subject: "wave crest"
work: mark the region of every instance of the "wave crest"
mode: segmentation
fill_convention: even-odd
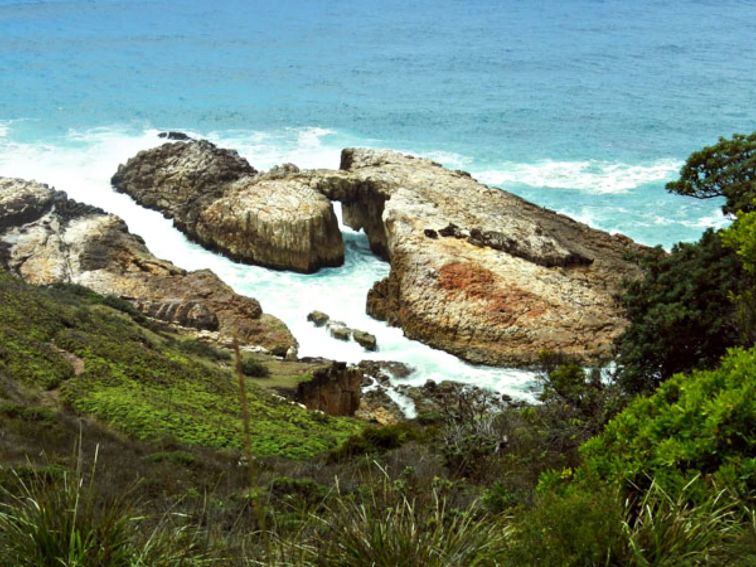
[[[472,173],[482,182],[493,185],[515,184],[558,189],[569,189],[601,193],[623,193],[645,184],[670,180],[677,172],[683,163],[674,159],[660,159],[645,165],[639,165],[592,160],[580,161],[564,161],[544,160],[530,164],[523,163],[505,162],[501,168],[484,170]]]

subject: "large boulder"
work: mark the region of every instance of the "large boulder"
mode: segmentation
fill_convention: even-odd
[[[506,192],[480,184],[467,173],[447,170],[434,162],[385,150],[347,149],[342,152],[341,171],[319,170],[292,172],[285,179],[307,183],[330,199],[341,201],[346,225],[366,231],[372,250],[391,263],[390,276],[374,285],[367,298],[368,314],[402,328],[406,335],[476,363],[523,366],[535,363],[543,350],[556,351],[577,357],[587,363],[606,361],[611,356],[612,344],[627,324],[615,298],[624,279],[640,277],[640,268],[627,257],[643,248],[624,236],[599,231]]]
[[[344,249],[338,222],[330,201],[308,185],[287,178],[287,174],[298,171],[296,167],[286,166],[261,175],[234,151],[219,148],[209,142],[192,140],[166,144],[140,152],[119,168],[111,180],[115,189],[130,195],[140,204],[160,211],[174,222],[175,226],[193,239],[236,260],[274,268],[310,273],[322,267],[342,265],[344,257]]]
[[[404,329],[405,334],[474,362],[499,365],[525,365],[535,363],[543,350],[562,352],[592,363],[609,359],[614,341],[627,325],[615,297],[624,278],[640,277],[639,266],[627,260],[628,253],[641,251],[629,238],[599,231],[501,190],[485,187],[463,172],[450,171],[433,162],[392,152],[354,149],[342,153],[342,166],[358,189],[349,197],[358,217],[374,209],[376,202],[383,202],[379,227],[376,219],[363,224],[374,247],[383,251],[391,263],[390,275],[369,293],[368,312]],[[344,182],[338,183],[335,191],[344,193]],[[425,232],[436,231],[437,237]]]
[[[102,294],[111,294],[129,300],[147,315],[174,324],[201,330],[217,332],[220,339],[227,342],[236,338],[244,344],[260,346],[269,351],[283,354],[297,343],[283,322],[264,313],[256,300],[237,294],[209,270],[187,271],[152,255],[140,237],[130,233],[122,219],[98,209],[69,200],[65,194],[42,184],[16,179],[0,178],[0,264],[32,284],[45,285],[59,282],[80,284]]]
[[[277,269],[286,269],[306,273],[317,271],[320,267],[339,266],[344,262],[344,249],[340,229],[331,203],[326,197],[304,184],[293,181],[275,181],[254,177],[245,177],[227,186],[225,193],[200,211],[192,237],[209,248],[217,250],[234,259]]]

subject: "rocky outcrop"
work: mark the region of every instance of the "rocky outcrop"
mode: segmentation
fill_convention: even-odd
[[[560,351],[590,363],[609,359],[613,342],[627,324],[615,299],[623,279],[640,277],[640,269],[626,257],[642,249],[625,236],[607,234],[503,191],[484,186],[464,172],[448,170],[431,161],[382,150],[347,149],[342,152],[341,171],[301,171],[286,178],[305,181],[332,200],[342,201],[345,223],[366,232],[372,249],[391,262],[390,276],[374,285],[367,298],[367,311],[374,317],[402,327],[406,335],[476,363],[523,366],[535,363],[543,350]]]
[[[234,259],[273,268],[310,273],[322,267],[342,265],[344,257],[344,248],[337,220],[330,200],[306,184],[290,176],[299,169],[289,164],[261,175],[234,151],[218,148],[209,142],[193,140],[167,144],[141,152],[119,167],[111,182],[116,190],[127,193],[142,205],[159,210],[183,232],[206,247],[217,250]]]
[[[330,415],[343,416],[353,416],[360,405],[361,389],[363,374],[359,368],[335,361],[331,366],[315,371],[311,380],[299,384],[295,398],[302,403],[309,409],[322,411]]]
[[[0,178],[0,260],[3,266],[33,284],[45,285],[60,282],[81,284],[99,293],[116,295],[130,301],[147,315],[175,324],[200,330],[216,331],[220,339],[227,341],[236,337],[244,344],[258,345],[272,352],[283,354],[297,343],[284,324],[277,319],[263,313],[258,301],[237,294],[209,270],[188,272],[153,256],[139,236],[130,233],[121,219],[95,208],[77,203],[46,185],[16,179]]]
[[[245,177],[227,186],[223,196],[202,209],[190,235],[197,241],[234,259],[278,269],[288,269],[310,274],[322,267],[342,265],[344,258],[344,249],[338,222],[329,199],[306,185],[292,180],[270,180],[260,177]]]
[[[261,176],[246,172],[220,190],[190,191],[191,195],[211,193],[209,200],[195,196],[191,214],[182,212],[182,218],[194,218],[193,233],[204,242],[236,258],[258,254],[249,239],[270,243],[275,256],[287,259],[274,267],[292,267],[304,271],[325,261],[297,264],[294,258],[319,256],[313,250],[332,249],[340,239],[327,233],[332,221],[316,221],[316,193],[342,204],[344,223],[366,232],[372,251],[391,262],[390,276],[374,285],[367,298],[367,310],[372,316],[402,328],[406,335],[475,363],[521,366],[535,363],[542,351],[558,351],[592,364],[610,358],[613,342],[627,326],[615,297],[623,280],[640,277],[640,269],[626,257],[642,248],[625,237],[605,233],[500,190],[483,186],[465,172],[447,170],[431,161],[384,150],[346,149],[342,153],[340,170],[300,170],[288,164]],[[142,154],[120,169],[113,183],[138,198],[141,193],[119,179],[137,179],[144,161],[159,169],[163,153],[180,151],[159,149],[146,157]],[[164,190],[150,184],[166,203],[159,207],[173,215],[183,193]],[[261,201],[276,203],[275,221],[254,212],[241,218],[239,211],[257,211],[262,205],[254,191],[269,195]],[[313,244],[319,231],[324,246]],[[305,198],[313,207],[301,205]]]

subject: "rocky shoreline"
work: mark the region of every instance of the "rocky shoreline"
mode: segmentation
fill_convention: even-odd
[[[484,186],[464,172],[448,170],[432,161],[383,150],[344,149],[339,170],[301,170],[289,163],[262,174],[232,150],[220,149],[206,141],[182,140],[141,152],[119,167],[112,184],[142,204],[160,210],[193,239],[232,258],[271,267],[307,272],[343,262],[343,246],[331,202],[340,201],[346,225],[366,232],[372,251],[392,264],[389,277],[374,284],[366,299],[366,310],[372,317],[402,328],[406,336],[451,353],[470,362],[498,366],[528,366],[535,363],[543,351],[561,352],[590,364],[610,360],[613,342],[627,324],[615,299],[623,280],[640,277],[639,267],[627,258],[644,249],[628,238],[599,231],[506,192]]]
[[[234,340],[279,355],[295,352],[298,344],[284,323],[263,311],[257,300],[237,294],[210,270],[186,271],[151,254],[140,237],[129,232],[122,219],[98,209],[69,199],[66,194],[39,183],[0,177],[0,265],[32,284],[43,285],[70,283],[82,285],[104,295],[114,295],[131,302],[145,314],[156,319],[204,333],[226,343]]]
[[[560,352],[593,364],[610,358],[612,343],[626,324],[614,300],[622,280],[639,276],[638,266],[625,258],[642,248],[625,237],[601,232],[499,190],[485,187],[463,172],[448,170],[433,162],[388,151],[345,149],[339,170],[301,170],[289,163],[262,174],[235,152],[171,132],[169,143],[141,152],[117,169],[112,185],[144,206],[159,210],[193,240],[233,258],[274,268],[306,272],[343,263],[344,247],[332,203],[341,202],[345,224],[366,232],[372,251],[391,263],[390,276],[375,283],[365,299],[367,313],[403,329],[405,335],[474,362],[492,365],[525,366],[533,364],[543,351]],[[152,255],[141,238],[130,233],[121,218],[73,200],[44,184],[0,177],[0,265],[33,284],[73,283],[130,301],[140,312],[225,347],[237,340],[248,350],[296,359],[297,342],[283,322],[263,312],[257,300],[237,294],[209,270],[188,272]],[[477,389],[429,381],[424,387],[395,386],[412,370],[398,362],[365,362],[354,367],[323,360],[323,368],[288,394],[312,409],[384,423],[402,421],[408,412],[430,414]],[[307,319],[337,339],[358,342],[367,352],[379,349],[375,336],[330,319],[325,313],[311,312]]]

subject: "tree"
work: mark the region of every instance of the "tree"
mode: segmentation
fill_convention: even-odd
[[[682,168],[679,180],[668,183],[666,187],[668,191],[701,199],[717,197],[725,197],[726,201],[722,211],[727,214],[733,214],[739,211],[749,212],[755,210],[754,199],[756,195],[756,131],[748,135],[736,134],[730,139],[720,137],[718,143],[704,148],[691,154]]]
[[[738,309],[735,298],[752,285],[752,280],[742,267],[735,250],[723,245],[718,233],[708,230],[697,244],[679,243],[668,255],[660,249],[643,260],[644,279],[627,284],[622,300],[631,324],[620,339],[618,357],[619,381],[625,391],[633,394],[653,390],[663,381],[678,372],[687,372],[697,368],[714,368],[727,348],[745,343],[738,321]]]

